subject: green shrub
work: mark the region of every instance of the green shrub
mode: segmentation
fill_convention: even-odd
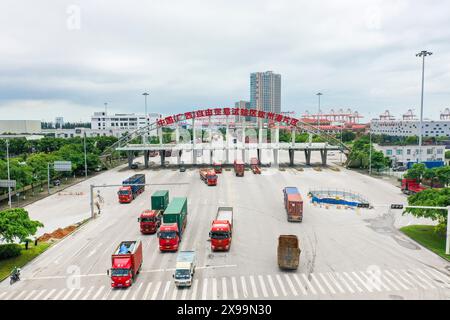
[[[0,260],[6,259],[19,256],[21,253],[22,248],[20,245],[16,244],[2,244],[4,245],[0,245]]]

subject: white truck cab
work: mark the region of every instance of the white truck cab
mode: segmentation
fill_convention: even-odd
[[[176,287],[189,287],[192,285],[193,277],[195,273],[196,259],[195,255],[195,251],[180,251],[177,257],[176,268],[173,276]]]

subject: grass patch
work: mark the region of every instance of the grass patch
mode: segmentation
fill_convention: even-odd
[[[422,245],[445,259],[450,261],[450,255],[445,255],[445,243],[446,241],[445,236],[438,234],[434,232],[434,226],[424,225],[412,225],[400,228],[401,231],[409,237]]]
[[[51,244],[44,242],[38,242],[38,246],[34,246],[34,242],[29,243],[29,244],[29,249],[25,251],[25,245],[22,245],[23,249],[20,256],[8,259],[0,260],[0,281],[4,280],[5,278],[9,277],[11,271],[15,266],[22,267],[26,264],[45,251]]]

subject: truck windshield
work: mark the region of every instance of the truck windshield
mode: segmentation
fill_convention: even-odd
[[[141,218],[141,222],[155,222],[155,218],[153,217],[143,217],[145,218]]]
[[[160,238],[165,239],[174,239],[176,236],[176,232],[174,231],[165,231],[160,233]]]
[[[119,195],[128,195],[129,193],[129,191],[127,190],[120,190],[119,193]]]
[[[216,239],[224,239],[229,238],[229,234],[228,232],[214,231],[216,232],[211,232],[211,238]]]
[[[207,175],[207,179],[213,180],[217,179],[217,176],[215,175]]]
[[[175,272],[175,278],[178,279],[189,279],[190,275],[190,270],[186,269],[177,269]]]
[[[122,269],[119,268],[115,269],[111,269],[111,276],[121,277],[126,276],[129,274],[129,269]]]

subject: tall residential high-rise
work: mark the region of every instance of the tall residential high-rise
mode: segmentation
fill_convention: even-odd
[[[261,72],[251,73],[250,78],[250,100],[251,108],[268,112],[281,113],[281,74],[276,74],[271,71],[267,71],[265,72]]]
[[[242,100],[239,101],[235,103],[235,105],[236,108],[247,109],[251,109],[250,102]],[[243,120],[248,121],[252,121],[255,119],[251,117],[245,117],[245,118],[239,115],[237,115],[235,120],[236,122],[240,122]]]

